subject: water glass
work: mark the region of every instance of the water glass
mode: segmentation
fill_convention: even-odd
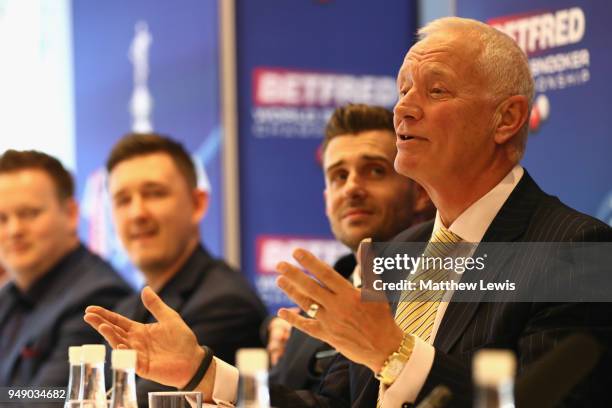
[[[167,392],[148,392],[149,408],[202,408],[202,396],[201,392],[171,391]]]

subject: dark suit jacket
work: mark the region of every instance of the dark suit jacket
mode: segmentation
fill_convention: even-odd
[[[477,350],[490,347],[512,349],[518,354],[519,374],[524,368],[554,346],[562,337],[577,331],[588,331],[596,335],[606,348],[610,348],[611,304],[576,303],[567,304],[524,303],[456,303],[450,302],[434,341],[435,353],[433,366],[416,402],[427,396],[437,384],[445,384],[451,388],[454,398],[451,406],[471,408],[473,397],[470,366],[472,357]],[[557,199],[542,192],[526,171],[524,176],[502,207],[485,234],[481,242],[612,242],[612,229],[603,223],[566,206]],[[271,387],[272,405],[280,407],[318,406],[333,407],[375,407],[379,385],[368,368],[353,363],[340,355],[329,369],[317,394],[305,392],[293,392],[278,386]],[[607,354],[592,374],[572,391],[566,402],[565,406],[612,406],[612,398],[606,388],[611,384],[612,365]],[[396,237],[396,241],[428,241],[434,224],[430,222],[409,229]],[[472,280],[478,277],[465,274],[464,279]]]
[[[319,386],[322,374],[326,371],[335,355],[333,348],[326,343],[294,328],[287,342],[285,352],[274,367],[270,369],[269,382],[283,385],[293,389],[306,389],[315,391]],[[355,255],[348,254],[337,261],[333,268],[348,280],[356,265]],[[321,352],[328,353],[328,357],[323,358],[315,356]]]
[[[91,343],[104,344],[104,339],[83,320],[85,306],[93,304],[111,308],[121,299],[127,296],[131,291],[127,285],[107,263],[81,245],[67,255],[33,287],[38,287],[35,294],[29,292],[29,299],[21,299],[27,296],[18,294],[14,284],[10,283],[0,291],[0,325],[4,325],[9,319],[16,302],[27,302],[29,309],[21,324],[14,343],[6,350],[2,350],[2,355],[9,355],[0,362],[0,386],[38,386],[61,387],[67,385],[69,369],[68,358],[68,347]]]
[[[236,351],[241,348],[262,346],[259,336],[259,327],[266,314],[265,308],[243,275],[230,267],[223,260],[213,259],[203,248],[199,246],[175,276],[164,286],[159,295],[168,306],[177,311],[195,334],[200,344],[204,344],[211,348],[216,356],[229,363],[234,363]],[[155,321],[142,304],[139,295],[134,295],[117,306],[115,311],[140,322],[149,323]],[[148,392],[173,389],[157,383],[137,378],[138,401],[140,406],[146,407],[148,402]]]

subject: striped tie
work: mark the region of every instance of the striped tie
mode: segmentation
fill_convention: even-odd
[[[409,333],[422,339],[423,341],[428,342],[431,336],[435,320],[436,313],[440,302],[441,293],[438,291],[404,291],[401,296],[399,305],[396,310],[395,321],[405,333]],[[451,254],[456,243],[460,242],[462,238],[445,228],[442,227],[434,233],[423,254],[425,259],[438,258],[443,259]],[[448,272],[444,269],[431,268],[418,271],[417,280],[439,282],[444,280],[448,276]]]
[[[395,321],[404,332],[417,336],[426,342],[430,340],[441,295],[440,291],[415,291],[403,291],[395,315]],[[425,259],[430,258],[439,258],[443,259],[452,253],[455,245],[463,240],[460,237],[442,226],[434,233],[423,254]],[[431,269],[420,269],[416,275],[417,281],[424,281],[431,280],[438,283],[448,276],[448,272],[443,269],[429,268]],[[383,385],[381,384],[377,401],[377,408],[382,407],[382,393]]]

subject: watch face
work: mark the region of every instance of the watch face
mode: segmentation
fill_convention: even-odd
[[[405,363],[405,362],[398,359],[392,359],[389,363],[387,367],[387,372],[389,376],[393,377],[393,379],[397,378],[399,375]]]

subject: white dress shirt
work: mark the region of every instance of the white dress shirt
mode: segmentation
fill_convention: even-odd
[[[410,358],[393,384],[382,391],[382,408],[401,406],[405,402],[414,402],[424,384],[433,364],[435,352],[433,345],[434,340],[449,302],[441,302],[437,310],[433,330],[428,343],[415,336],[415,345]],[[460,236],[465,243],[479,243],[497,214],[524,174],[524,170],[518,163],[495,187],[465,210],[450,226],[445,226],[452,232]],[[433,231],[437,231],[443,224],[438,212],[435,219]]]

